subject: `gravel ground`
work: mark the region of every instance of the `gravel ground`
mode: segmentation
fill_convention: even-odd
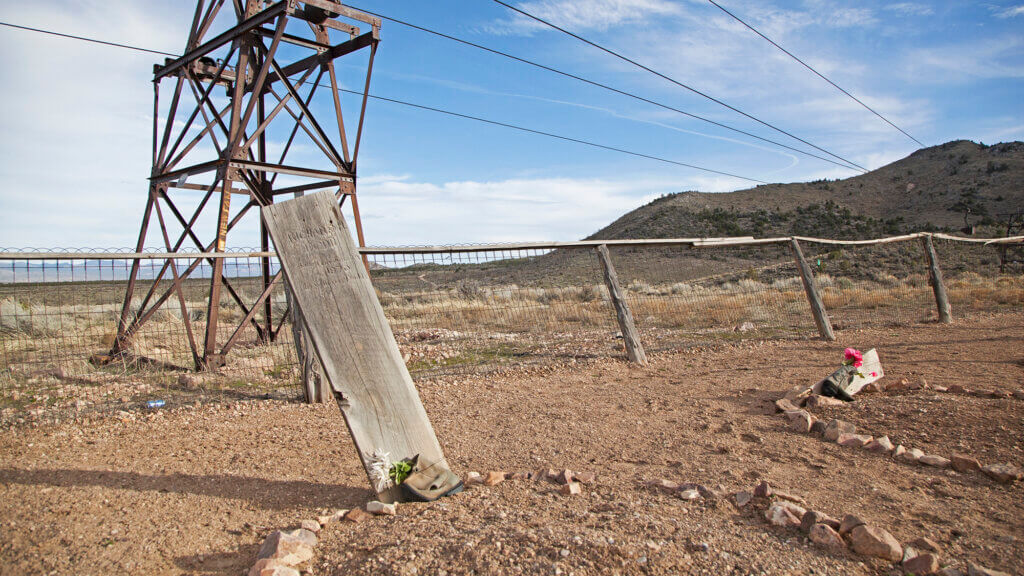
[[[475,487],[436,504],[400,504],[398,516],[327,526],[307,571],[316,574],[466,574],[470,573],[587,574],[891,574],[893,565],[848,553],[826,552],[809,543],[798,530],[768,526],[759,503],[736,509],[727,494],[752,487],[760,478],[806,499],[810,507],[837,517],[852,512],[906,542],[925,535],[943,546],[943,563],[964,568],[968,560],[1013,573],[1024,564],[1024,484],[999,485],[985,477],[908,464],[790,431],[771,403],[795,384],[812,382],[834,369],[845,346],[878,349],[889,380],[904,377],[948,385],[962,381],[979,390],[1024,388],[1024,314],[1005,314],[936,325],[840,332],[838,342],[796,341],[750,342],[655,356],[647,369],[609,360],[474,379],[446,379],[420,383],[421,395],[449,459],[456,471],[529,471],[547,467],[597,472],[597,482],[576,496],[561,496],[553,484],[512,479],[493,487]],[[334,509],[361,506],[372,496],[337,407],[268,402],[183,408],[134,419],[0,431],[0,574],[244,574],[266,534]],[[868,396],[839,413],[873,434],[887,434],[931,453],[974,450],[983,461],[1022,464],[1022,401],[909,391]],[[723,493],[721,499],[687,502],[644,486],[644,481],[663,478],[704,484]]]

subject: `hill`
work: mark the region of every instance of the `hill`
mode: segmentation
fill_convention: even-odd
[[[822,180],[804,183],[770,184],[728,193],[684,192],[665,196],[624,215],[587,239],[597,239],[788,235],[792,234],[847,239],[860,239],[924,230],[957,231],[965,226],[965,212],[970,225],[990,226],[988,232],[999,234],[1009,214],[1024,210],[1024,143],[1018,141],[987,146],[968,141],[959,140],[917,151],[905,158],[862,175],[840,180]]]

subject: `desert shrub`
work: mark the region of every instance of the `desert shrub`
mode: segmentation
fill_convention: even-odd
[[[53,334],[61,329],[61,319],[58,311],[48,311],[42,304],[28,304],[20,302],[11,297],[0,300],[0,331],[7,333],[21,333],[29,335],[41,336]]]

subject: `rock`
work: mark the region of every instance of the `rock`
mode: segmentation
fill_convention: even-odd
[[[765,514],[766,519],[773,525],[784,527],[799,527],[801,523],[801,519],[806,510],[792,503],[783,501],[776,503],[769,507]]]
[[[303,529],[308,530],[314,533],[317,533],[321,530],[322,526],[320,522],[316,520],[307,519],[300,522],[300,527]]]
[[[847,402],[834,398],[813,394],[807,398],[805,405],[807,408],[836,407],[845,406]]]
[[[835,550],[841,550],[846,548],[846,544],[838,533],[831,527],[822,523],[817,523],[812,526],[809,531],[809,539],[814,543],[823,547]]]
[[[1008,391],[1002,390],[993,390],[988,392],[987,396],[994,398],[1003,399],[1007,399],[1011,397],[1012,393]]]
[[[900,459],[906,452],[906,448],[901,445],[897,445],[894,449],[892,453],[893,458]]]
[[[674,493],[679,489],[679,485],[675,482],[665,479],[659,479],[646,483],[651,487],[666,493]]]
[[[824,524],[836,530],[840,529],[840,522],[837,520],[821,512],[813,510],[807,510],[801,519],[801,529],[807,533],[816,524]]]
[[[821,435],[825,434],[826,423],[820,420],[815,420],[812,424],[810,432],[814,434]]]
[[[734,500],[736,504],[739,508],[745,507],[753,498],[753,494],[748,491],[739,491],[734,496]]]
[[[939,385],[932,385],[932,389],[936,392],[940,392],[940,393],[944,392],[948,392],[949,389],[947,387]]]
[[[833,419],[826,425],[824,433],[826,439],[833,442],[837,441],[841,434],[856,434],[856,426],[850,423],[837,419]]]
[[[367,512],[378,515],[391,515],[393,516],[397,514],[397,507],[395,503],[385,503],[378,501],[372,501],[367,503],[366,508]]]
[[[344,520],[355,523],[360,523],[372,517],[371,515],[359,508],[355,508],[348,511],[344,516]]]
[[[797,495],[775,489],[773,489],[772,494],[776,498],[793,502],[800,504],[806,504],[806,501],[801,497]]]
[[[593,472],[579,472],[574,474],[574,480],[583,484],[588,485],[592,484],[596,482],[596,474]]]
[[[951,567],[947,567],[942,569],[935,574],[938,576],[965,576],[964,572],[956,568]]]
[[[882,453],[891,453],[894,449],[893,444],[887,436],[881,437],[873,440],[864,446],[865,449],[873,452]]]
[[[865,525],[861,525],[852,529],[849,533],[849,537],[852,549],[856,552],[864,555],[881,558],[893,562],[898,562],[902,559],[903,551],[898,541],[890,534],[886,530]]]
[[[489,471],[483,479],[482,483],[486,486],[494,486],[499,484],[505,480],[505,473],[501,471]]]
[[[1012,576],[1008,573],[983,567],[983,566],[971,562],[968,566],[968,576]]]
[[[559,489],[560,493],[564,495],[578,495],[582,493],[581,483],[577,482],[570,482],[570,483],[563,485]]]
[[[959,384],[954,384],[948,387],[948,391],[952,393],[963,393],[967,394],[972,393],[970,389]]]
[[[924,552],[931,552],[937,554],[941,554],[942,550],[938,544],[932,540],[926,537],[919,537],[910,543],[908,547],[912,547],[916,550]]]
[[[914,448],[910,448],[900,455],[898,459],[908,462],[912,462],[917,463],[925,454],[920,449]]]
[[[757,484],[754,490],[753,495],[755,497],[761,497],[766,498],[772,496],[772,489],[770,484],[767,480],[763,480]]]
[[[317,543],[317,537],[313,532],[301,528],[296,530],[286,531],[275,531],[269,534],[262,545],[257,555],[257,559],[274,559],[285,565],[292,566],[306,561],[313,557],[313,548]]]
[[[334,522],[340,521],[348,511],[348,509],[340,509],[331,514],[320,516],[317,519],[318,523],[323,527],[325,527],[330,524]]]
[[[1013,397],[1014,397],[1018,399],[1024,400],[1024,390],[1016,390],[1012,392]]]
[[[530,478],[530,473],[522,471],[518,471],[507,475],[506,479],[511,480],[526,480]]]
[[[864,447],[874,439],[869,435],[841,433],[836,440],[836,443],[843,446]]]
[[[794,410],[785,412],[785,414],[789,421],[790,428],[801,433],[808,433],[814,420],[815,420],[806,410]]]
[[[941,456],[933,455],[924,455],[919,460],[920,463],[930,466],[941,468],[946,468],[950,467],[950,460]]]
[[[865,521],[854,515],[847,514],[842,519],[840,523],[839,533],[842,535],[846,535],[851,531],[858,526],[865,525]]]
[[[1015,466],[1008,464],[991,464],[980,469],[988,476],[999,483],[1008,484],[1022,478],[1022,471]]]
[[[918,390],[927,389],[929,386],[926,380],[923,377],[920,381],[909,383],[908,387],[909,390]]]
[[[751,331],[756,329],[756,327],[753,323],[748,321],[741,324],[734,328],[734,331],[744,332]]]
[[[574,476],[573,472],[569,469],[565,469],[558,473],[553,479],[558,483],[564,485],[566,485],[573,482]]]
[[[890,381],[886,386],[886,391],[897,391],[907,389],[910,387],[910,383],[908,379],[902,378],[897,381]]]
[[[257,561],[248,572],[248,576],[300,576],[300,573],[294,568],[276,559],[265,558]]]
[[[799,410],[799,407],[794,404],[793,402],[786,398],[782,398],[775,401],[775,405],[778,412],[787,412],[792,411]]]
[[[917,576],[922,576],[934,574],[939,568],[939,557],[935,554],[930,552],[926,552],[915,556],[903,562],[903,568],[905,573]]]
[[[699,490],[692,488],[688,489],[680,490],[677,494],[680,498],[684,500],[688,500],[692,501],[700,497],[700,493]]]
[[[470,486],[483,483],[483,477],[479,473],[474,471],[469,471],[471,472],[467,472],[464,481],[464,486]]]
[[[959,472],[965,473],[969,472],[980,471],[981,465],[977,459],[966,455],[958,454],[953,454],[950,459],[953,469]]]

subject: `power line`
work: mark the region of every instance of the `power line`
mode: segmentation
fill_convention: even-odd
[[[768,184],[765,181],[695,165],[589,141],[484,118],[391,98],[370,94],[366,94],[370,98],[442,114],[552,138],[661,162],[740,179],[760,184]],[[176,57],[181,56],[170,53],[129,45],[76,36],[0,22],[0,25],[46,34],[88,42],[109,46]],[[339,88],[338,91],[362,96],[362,92]],[[332,88],[328,84],[317,84],[318,87]]]
[[[914,137],[844,89],[793,54],[740,18],[713,0],[707,0],[712,4],[771,44],[828,83],[897,130],[899,131],[922,147],[926,146],[923,143]]]
[[[609,91],[671,111],[765,142],[811,157],[831,163],[849,169],[854,169],[853,167],[807,151],[724,124],[632,93],[533,61],[447,34],[388,16],[377,13],[349,4],[353,8],[394,23],[430,34],[519,62]]]
[[[103,45],[128,49],[143,52],[174,57],[178,57],[179,55],[167,52],[123,44],[62,33],[4,22],[0,22],[0,25],[12,28],[35,32],[60,37],[78,40]]]
[[[525,132],[621,153],[685,167],[707,172],[736,178],[761,184],[767,184],[767,182],[739,175],[655,156],[614,147],[593,142],[520,126],[419,104],[369,94],[368,96],[374,99],[403,105],[465,119],[471,120]],[[362,96],[361,92],[339,88],[338,91]],[[331,87],[322,84],[318,86]]]
[[[729,109],[747,118],[792,138],[844,162],[856,167],[863,171],[868,172],[866,168],[829,151],[765,121],[764,121],[718,99],[614,51],[589,40],[521,9],[513,6],[501,0],[492,0],[495,2],[511,10],[561,32],[617,58],[633,65],[689,91]]]

